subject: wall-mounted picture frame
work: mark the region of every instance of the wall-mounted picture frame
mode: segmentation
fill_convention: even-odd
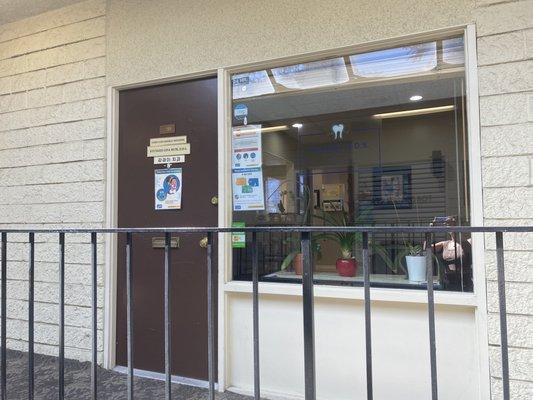
[[[412,208],[411,166],[388,166],[386,167],[377,167],[373,168],[373,192],[372,201],[375,209],[401,209]]]

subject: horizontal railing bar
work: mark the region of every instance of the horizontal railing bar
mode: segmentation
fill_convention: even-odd
[[[63,229],[0,229],[0,232],[11,233],[69,233],[73,234],[80,233],[98,233],[102,234],[111,233],[137,233],[141,234],[162,233],[205,233],[258,232],[307,232],[311,233],[332,232],[352,232],[385,233],[448,233],[452,232],[463,233],[494,233],[498,232],[507,233],[526,233],[533,232],[533,226],[514,226],[482,227],[461,226],[447,227],[407,226],[403,227],[395,226],[289,226],[273,226],[271,227],[173,227],[159,228],[155,227],[149,228],[127,228]]]

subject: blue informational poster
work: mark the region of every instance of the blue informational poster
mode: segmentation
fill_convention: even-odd
[[[182,168],[168,168],[166,169],[159,169],[155,170],[154,188],[155,200],[155,209],[158,210],[181,209],[182,185]]]
[[[233,198],[233,207],[234,211],[242,211],[265,210],[262,169],[260,168],[249,168],[247,169],[234,169],[232,174]]]
[[[248,125],[240,127],[233,128],[232,141],[232,173],[233,207],[233,211],[252,211],[265,209],[263,176],[262,171],[262,155],[261,132],[261,125]]]

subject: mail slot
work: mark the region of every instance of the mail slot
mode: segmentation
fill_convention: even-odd
[[[152,240],[152,247],[155,249],[164,249],[165,247],[165,237],[153,237]],[[170,242],[170,247],[173,248],[179,248],[179,237],[171,237]]]

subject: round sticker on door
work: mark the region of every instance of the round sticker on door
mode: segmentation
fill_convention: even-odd
[[[248,113],[248,107],[244,104],[236,104],[234,108],[234,118],[237,120],[241,121],[245,119],[247,117]]]

